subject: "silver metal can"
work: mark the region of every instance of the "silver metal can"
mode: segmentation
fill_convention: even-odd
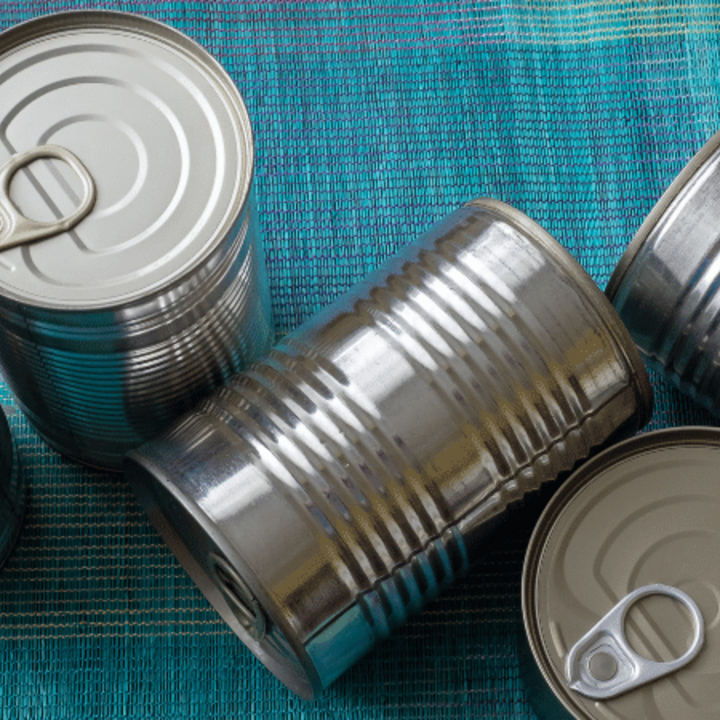
[[[248,113],[232,80],[204,49],[174,29],[139,16],[104,11],[59,13],[12,28],[0,36],[0,160],[7,163],[0,175],[0,367],[22,408],[45,439],[59,451],[91,465],[117,471],[125,452],[153,437],[256,356],[267,351],[273,337],[268,293],[257,233],[252,187],[254,148]]]
[[[0,409],[0,569],[6,561],[17,537],[21,526],[26,507],[26,484],[21,469],[19,459],[14,447],[10,430],[5,414]]]
[[[528,548],[523,575],[522,601],[527,638],[534,660],[523,655],[528,698],[540,720],[608,720],[678,720],[707,720],[720,714],[720,686],[716,680],[720,659],[720,542],[717,519],[720,506],[720,429],[685,427],[647,433],[611,447],[579,468],[554,495],[537,524]]]
[[[720,237],[717,232],[720,221],[720,133],[716,133],[683,170],[657,204],[639,230],[621,259],[608,285],[606,292],[643,354],[678,387],[708,409],[720,413],[720,324],[718,320],[720,309]]]
[[[166,435],[127,456],[125,473],[153,521],[215,608],[262,662],[295,692],[307,698],[323,688],[466,569],[483,548],[486,535],[512,507],[614,436],[635,432],[650,416],[652,397],[644,367],[631,340],[603,294],[563,248],[535,223],[503,203],[483,199],[457,210],[349,294],[284,339],[267,358],[214,394]]]

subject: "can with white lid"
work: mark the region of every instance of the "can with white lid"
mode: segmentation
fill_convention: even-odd
[[[532,657],[522,655],[528,697],[540,720],[637,720],[707,720],[720,716],[720,686],[716,678],[720,667],[720,580],[718,519],[720,507],[720,428],[682,427],[648,433],[608,448],[574,473],[555,494],[538,523],[528,548],[523,576],[523,615]]]
[[[10,29],[0,37],[0,162],[7,163],[3,182],[0,268],[0,365],[5,378],[33,424],[52,446],[77,459],[98,467],[118,470],[123,453],[160,432],[173,419],[267,348],[272,338],[269,301],[256,228],[252,185],[254,146],[247,110],[232,80],[204,49],[178,31],[144,17],[115,12],[83,11],[47,16]]]

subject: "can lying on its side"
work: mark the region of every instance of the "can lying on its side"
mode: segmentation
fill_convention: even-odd
[[[27,492],[18,456],[14,448],[11,433],[4,412],[0,409],[0,569],[6,561],[19,532],[25,511]]]
[[[249,119],[240,95],[227,74],[200,46],[172,28],[139,16],[104,11],[59,13],[12,28],[0,36],[0,74],[3,89],[0,160],[7,163],[0,176],[0,367],[19,403],[37,429],[57,449],[90,465],[119,470],[124,451],[150,439],[268,347],[272,340],[269,301],[256,230],[251,187],[254,149]]]
[[[643,426],[651,413],[652,394],[639,354],[606,298],[566,251],[535,223],[503,203],[483,199],[458,210],[349,294],[287,337],[265,360],[232,381],[161,438],[129,454],[124,471],[153,521],[215,608],[262,662],[293,690],[306,698],[323,688],[456,577],[479,553],[486,535],[511,506],[587,456],[593,447]]]
[[[523,578],[523,612],[528,639],[536,664],[524,657],[529,699],[541,720],[605,720],[610,717],[619,720],[704,720],[720,716],[720,685],[716,679],[720,660],[720,535],[720,429],[689,427],[650,432],[609,448],[576,471],[552,498],[536,527],[527,552]],[[641,684],[634,679],[659,670],[688,653],[696,636],[700,638],[701,651],[681,668]],[[602,619],[620,602],[642,588],[655,589],[626,608],[625,620],[614,628]],[[607,629],[591,642],[582,641],[599,621]],[[601,700],[586,694],[588,683],[608,696]],[[633,653],[637,653],[635,676],[628,672]],[[673,596],[674,591],[687,596],[683,603]],[[571,678],[582,678],[583,685],[571,685]]]
[[[666,192],[638,231],[614,272],[606,291],[641,351],[681,389],[711,411],[720,412],[720,305],[720,134],[716,133],[684,169]]]

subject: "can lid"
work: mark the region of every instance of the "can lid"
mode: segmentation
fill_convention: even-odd
[[[656,431],[613,446],[582,467],[563,485],[544,512],[530,542],[523,577],[523,611],[530,644],[537,663],[556,696],[575,718],[671,720],[714,717],[720,704],[720,688],[715,675],[720,663],[720,536],[717,525],[720,514],[720,429],[691,427]],[[698,623],[670,591],[647,593],[647,587],[675,588],[697,605],[704,622],[703,647],[692,661],[672,673],[603,700],[591,699],[570,687],[575,664],[569,661],[584,643],[592,684],[609,686],[618,670],[613,649],[616,637],[600,637],[603,621],[635,591],[641,599],[626,611],[623,636],[633,652],[655,664],[668,664],[684,656],[697,641]]]
[[[656,229],[668,212],[678,196],[685,191],[692,191],[692,186],[697,179],[704,183],[708,178],[700,173],[709,162],[719,162],[717,156],[720,151],[720,132],[716,132],[687,164],[665,192],[646,218],[626,249],[614,271],[604,292],[613,303],[621,285],[641,250],[655,233]]]
[[[68,149],[88,170],[97,191],[91,212],[69,231],[0,252],[0,293],[21,302],[44,307],[81,309],[118,306],[170,285],[199,266],[230,233],[249,195],[253,163],[253,141],[248,115],[236,87],[220,65],[196,43],[172,28],[140,16],[106,11],[65,12],[27,22],[0,35],[0,78],[4,107],[0,121],[0,166],[16,155],[47,145]],[[35,220],[52,221],[71,215],[84,198],[78,173],[59,159],[38,159],[15,173],[10,185],[10,197],[22,214]]]

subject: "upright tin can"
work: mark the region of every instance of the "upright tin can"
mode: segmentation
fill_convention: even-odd
[[[27,491],[18,456],[13,444],[11,433],[4,413],[0,408],[0,569],[8,558],[20,530],[26,507]]]
[[[124,470],[149,515],[212,604],[260,660],[295,692],[307,698],[327,685],[470,566],[492,528],[517,503],[613,437],[638,430],[650,416],[652,398],[645,369],[629,336],[602,293],[562,247],[527,217],[498,201],[481,200],[459,209],[344,298],[285,338],[265,359],[209,398],[164,436],[129,455]]]
[[[716,133],[677,177],[640,228],[619,263],[608,285],[606,292],[640,349],[672,382],[702,405],[716,414],[720,412],[720,306],[720,234],[720,133]]]
[[[5,378],[34,426],[56,449],[88,464],[117,471],[125,452],[152,437],[269,346],[273,335],[251,187],[254,155],[251,127],[243,101],[228,75],[201,47],[176,30],[149,19],[123,13],[82,11],[46,16],[11,29],[0,36],[0,158],[6,164],[0,174],[0,365]]]
[[[533,661],[524,656],[529,699],[540,720],[638,720],[707,720],[720,716],[720,579],[718,518],[720,514],[720,429],[687,427],[651,432],[613,446],[580,467],[553,496],[536,527],[526,555],[522,594],[524,620]]]

